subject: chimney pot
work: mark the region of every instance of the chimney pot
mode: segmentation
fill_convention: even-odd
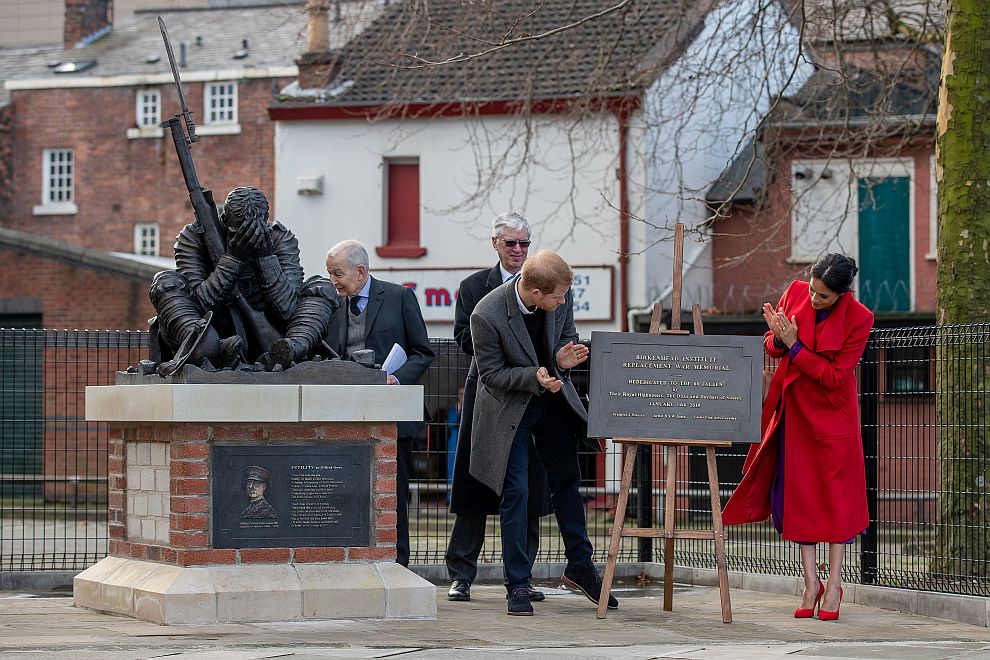
[[[328,22],[329,4],[331,0],[306,0],[306,10],[308,14],[307,31],[307,53],[322,53],[330,50]]]

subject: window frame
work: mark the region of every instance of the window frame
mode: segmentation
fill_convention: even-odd
[[[71,147],[43,148],[41,161],[42,169],[42,188],[41,203],[33,208],[34,215],[46,215],[73,214],[78,211],[75,201],[75,180],[76,164],[75,151]],[[51,169],[55,163],[54,158],[58,154],[68,154],[68,158],[65,162],[68,171],[64,175],[68,181],[67,185],[63,185],[53,188],[52,183],[53,178]],[[53,194],[63,198],[60,199],[52,199]]]
[[[139,130],[143,129],[160,128],[161,120],[161,91],[156,88],[140,88],[136,91],[135,98],[135,125]],[[145,95],[153,95],[154,99],[153,103],[154,109],[153,113],[148,112],[148,104],[145,100]]]
[[[935,397],[936,357],[936,347],[921,344],[914,346],[883,346],[879,348],[877,360],[879,376],[878,392],[882,398],[893,397]],[[902,382],[913,382],[921,385],[921,389],[915,388],[901,389],[898,384]],[[899,351],[915,351],[915,355],[898,356],[898,359],[893,359],[889,353]]]
[[[133,251],[135,255],[156,257],[160,256],[161,244],[161,233],[160,224],[156,222],[134,223],[134,232],[133,236],[134,240],[133,247]],[[144,251],[144,244],[148,237],[143,233],[147,230],[153,230],[153,238],[151,240],[153,247],[151,252]]]
[[[238,124],[239,120],[238,102],[239,103],[238,85],[236,81],[217,81],[204,83],[203,94],[203,124],[206,126],[229,126]],[[214,110],[209,106],[217,95],[213,92],[219,88],[226,88],[229,87],[230,91],[231,106],[229,111],[231,118],[217,119],[213,116]]]
[[[938,197],[937,166],[936,155],[933,153],[929,158],[929,249],[924,258],[931,261],[937,260],[938,230]]]
[[[422,245],[421,162],[418,156],[386,157],[383,162],[383,198],[382,202],[383,210],[383,245],[376,246],[376,255],[385,258],[419,258],[427,255],[427,249]],[[400,166],[404,167],[415,165],[416,189],[416,206],[414,220],[403,227],[403,235],[415,235],[413,239],[407,238],[397,239],[393,236],[392,226],[400,221],[399,216],[394,216],[391,207],[393,167]]]

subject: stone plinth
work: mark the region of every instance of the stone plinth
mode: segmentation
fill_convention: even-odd
[[[435,586],[394,563],[396,535],[396,421],[422,419],[423,388],[419,386],[217,385],[160,385],[87,387],[86,419],[110,421],[109,462],[109,556],[74,578],[75,605],[165,623],[250,622],[359,617],[436,617]],[[213,496],[219,489],[210,461],[216,447],[314,452],[367,444],[371,451],[367,546],[331,545],[322,537],[301,548],[272,541],[272,547],[216,547]]]

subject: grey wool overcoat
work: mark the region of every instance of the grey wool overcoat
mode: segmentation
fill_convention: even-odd
[[[516,279],[512,279],[492,291],[477,304],[470,318],[471,333],[479,377],[472,422],[474,431],[471,438],[470,475],[501,495],[510,450],[517,426],[533,396],[553,396],[538,383],[536,373],[539,367],[537,353],[528,333],[515,293]],[[571,341],[579,340],[574,323],[571,292],[568,291],[566,302],[545,315],[544,335],[551,361],[547,371],[564,382],[561,391],[569,406],[583,423],[587,423],[587,414],[567,373],[558,368],[555,358],[557,350]]]

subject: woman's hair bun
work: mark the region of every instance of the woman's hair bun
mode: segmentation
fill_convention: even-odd
[[[853,280],[859,269],[854,258],[838,253],[828,253],[817,260],[812,266],[810,270],[812,277],[820,279],[830,290],[841,294],[851,289]]]

